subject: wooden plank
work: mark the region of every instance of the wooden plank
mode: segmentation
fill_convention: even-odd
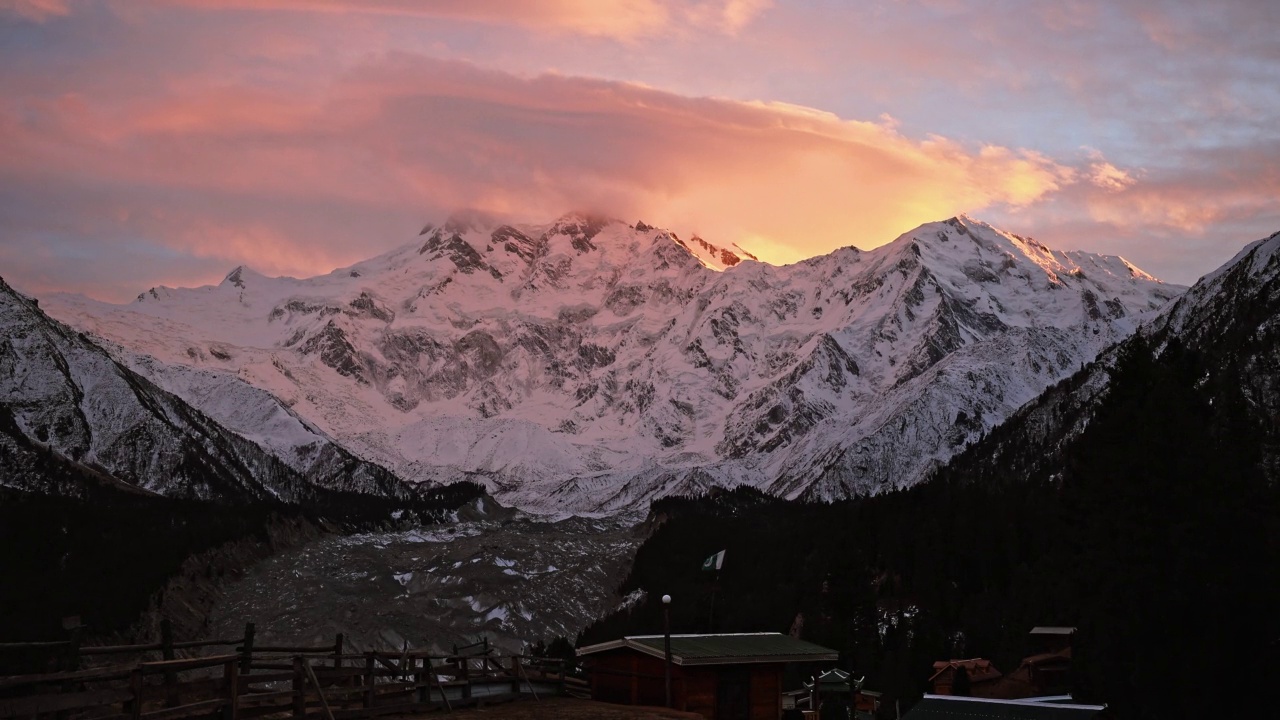
[[[330,686],[325,690],[332,696],[362,695],[367,693],[366,687],[361,686],[352,686],[348,687],[334,686]]]
[[[271,673],[243,674],[239,674],[239,681],[242,688],[252,684],[258,684],[268,682],[276,682],[292,679],[292,672],[269,672]]]
[[[324,646],[320,647],[310,646],[253,646],[253,652],[276,653],[302,653],[321,654],[332,657],[333,653],[333,646]]]
[[[381,664],[391,672],[391,676],[401,676],[403,673],[401,667],[392,661],[385,658],[380,655],[376,655],[377,662]]]
[[[255,624],[249,621],[245,626],[243,646],[236,649],[241,655],[241,674],[248,674],[252,668],[252,659],[253,647],[255,643]]]
[[[70,640],[62,641],[21,642],[17,643],[0,643],[0,652],[12,650],[16,651],[20,650],[50,648],[58,648],[70,645]]]
[[[141,720],[166,720],[204,714],[221,709],[228,701],[224,698],[215,698],[215,699],[169,708],[165,708],[141,714]]]
[[[241,720],[251,720],[254,718],[269,716],[276,716],[289,712],[289,704],[281,704],[279,705],[266,705],[246,707],[247,706],[241,706],[238,711]]]
[[[241,693],[241,706],[251,703],[274,702],[289,697],[293,697],[293,691],[269,691],[258,693]]]
[[[338,678],[347,678],[364,674],[364,669],[360,667],[350,667],[332,668],[321,666],[315,668],[318,677],[323,678],[327,677]]]
[[[205,657],[140,663],[140,667],[146,674],[176,672],[218,666],[230,660],[238,659],[238,655],[218,655]]]
[[[50,683],[58,683],[70,681],[79,682],[120,679],[128,677],[134,666],[130,665],[119,665],[69,672],[64,672],[28,675],[20,675],[0,677],[0,689]]]
[[[328,720],[334,720],[333,714],[329,706],[319,682],[313,670],[308,662],[304,661],[303,667],[306,672],[316,691],[324,710]]]
[[[80,655],[124,654],[125,653],[139,653],[162,650],[162,646],[159,642],[150,644],[134,645],[100,646],[84,647],[80,648]]]
[[[164,661],[175,661],[173,642],[172,622],[165,617],[161,622],[160,629],[161,633],[162,657]],[[177,693],[174,689],[177,683],[177,674],[175,670],[169,669],[164,672],[164,684],[169,690],[165,695],[166,705],[172,707],[180,704]]]
[[[243,644],[243,639],[218,639],[214,640],[190,641],[173,642],[173,648],[178,649],[186,649],[215,646],[237,646]]]
[[[91,691],[55,693],[15,698],[0,699],[0,717],[23,717],[67,710],[103,706],[126,701],[132,698],[132,692],[127,689],[109,689]]]
[[[294,658],[293,663],[294,675],[292,681],[292,689],[294,694],[292,705],[292,713],[295,720],[300,720],[306,715],[305,698],[305,690],[302,666],[303,661],[302,658]]]
[[[148,685],[143,688],[143,700],[154,700],[160,698],[166,698],[175,691],[179,692],[183,698],[189,699],[198,696],[202,699],[222,694],[225,687],[223,677],[203,678],[185,681],[175,686],[157,685]]]
[[[224,720],[238,720],[239,696],[239,684],[238,680],[239,670],[238,659],[232,659],[224,663],[224,674],[223,681],[226,688],[228,703],[224,708]]]
[[[130,685],[132,697],[129,703],[129,712],[132,720],[139,720],[142,714],[143,700],[143,676],[141,668],[135,667],[130,674]]]

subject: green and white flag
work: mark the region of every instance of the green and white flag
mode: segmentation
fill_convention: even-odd
[[[714,570],[719,571],[722,567],[726,550],[722,550],[706,559],[702,565],[702,570]]]

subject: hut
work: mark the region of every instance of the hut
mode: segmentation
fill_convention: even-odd
[[[981,697],[992,697],[995,693],[995,688],[1002,675],[989,660],[981,658],[955,659],[933,663],[933,675],[928,679],[935,695],[949,695],[960,694]],[[957,688],[957,683],[967,687]]]
[[[710,720],[777,720],[782,711],[782,673],[787,663],[830,663],[839,659],[836,651],[779,633],[736,633],[732,634],[684,634],[671,636],[671,704],[673,708],[698,713]],[[593,700],[625,704],[661,706],[666,703],[664,635],[628,636],[629,637],[577,649],[587,671]]]

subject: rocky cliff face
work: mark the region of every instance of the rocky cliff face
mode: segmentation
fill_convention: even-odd
[[[412,491],[383,469],[360,462],[336,446],[319,447],[304,461],[308,472],[303,473],[238,434],[228,430],[191,405],[118,362],[89,338],[46,316],[37,305],[0,281],[0,464],[0,484],[21,490],[82,496],[87,482],[181,498],[242,502],[271,500],[298,504],[314,497],[317,490],[353,490],[353,481],[368,481],[367,490],[381,496],[409,496]]]
[[[607,511],[638,506],[659,495],[746,483],[786,497],[829,498],[911,483],[1119,339],[1180,292],[1116,257],[1060,252],[965,217],[923,226],[874,251],[847,248],[791,266],[775,267],[755,261],[745,252],[647,226],[575,214],[546,225],[510,226],[471,214],[425,230],[418,241],[379,257],[306,280],[267,278],[239,267],[219,286],[191,289],[153,288],[125,307],[63,296],[45,299],[52,313],[79,328],[111,341],[118,358],[162,387],[179,394],[220,422],[286,457],[301,443],[254,420],[260,413],[324,436],[415,481],[480,480],[503,502],[543,511]]]
[[[1194,377],[1194,388],[1150,388],[1151,393],[1186,391],[1200,398],[1209,410],[1195,420],[1208,443],[1215,433],[1256,440],[1257,458],[1232,458],[1232,463],[1256,464],[1271,483],[1280,479],[1280,327],[1280,232],[1246,246],[1232,261],[1202,279],[1137,332],[1100,356],[1097,361],[1043,393],[1012,416],[1008,422],[945,469],[949,477],[996,482],[1011,479],[1053,480],[1063,469],[1066,455],[1097,416],[1100,407],[1113,392],[1138,392],[1124,383],[1152,383],[1151,377],[1118,371],[1126,356],[1136,356],[1176,377]],[[1154,424],[1159,418],[1136,418],[1135,422]]]

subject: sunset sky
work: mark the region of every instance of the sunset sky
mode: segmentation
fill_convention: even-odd
[[[571,209],[591,210],[742,246],[775,263],[790,262],[846,245],[877,246],[921,223],[963,212],[1055,247],[1119,254],[1167,281],[1188,283],[1227,260],[1247,242],[1280,230],[1280,1],[1195,2],[1120,0],[813,0],[0,0],[0,276],[29,293],[71,291],[120,302],[151,286],[210,284],[242,262],[266,274],[315,275],[412,241],[421,226],[467,206],[543,222]]]

